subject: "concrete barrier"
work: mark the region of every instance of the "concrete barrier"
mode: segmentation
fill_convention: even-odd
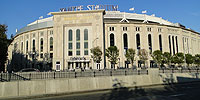
[[[50,94],[65,93],[76,92],[85,91],[98,90],[107,89],[111,89],[117,86],[131,87],[138,86],[154,85],[159,84],[177,83],[184,82],[199,81],[200,79],[200,74],[196,73],[159,73],[159,69],[150,69],[148,75],[138,75],[118,76],[112,76],[92,77],[66,78],[60,79],[44,80],[24,81],[8,82],[4,82],[0,83],[0,98],[7,97],[27,96],[36,95]]]

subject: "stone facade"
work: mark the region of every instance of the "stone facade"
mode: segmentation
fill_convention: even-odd
[[[110,46],[111,33],[114,37],[114,45],[118,47],[119,51],[119,61],[117,65],[119,67],[124,67],[126,59],[125,56],[125,52],[127,48],[132,48],[136,50],[137,53],[139,49],[146,49],[149,53],[148,67],[152,67],[152,59],[150,55],[153,51],[157,50],[161,50],[164,52],[171,52],[172,55],[178,52],[189,53],[193,55],[200,54],[200,37],[199,33],[192,30],[191,29],[187,29],[183,26],[179,24],[175,24],[164,20],[160,18],[146,15],[138,14],[124,13],[117,11],[93,10],[88,10],[86,11],[79,11],[57,12],[52,12],[53,17],[46,19],[39,20],[27,26],[27,30],[19,31],[16,35],[8,50],[9,58],[9,63],[13,57],[13,53],[19,53],[26,59],[33,60],[33,49],[35,44],[35,53],[38,53],[35,57],[39,61],[44,61],[49,60],[48,63],[56,70],[68,70],[80,68],[87,69],[97,69],[96,64],[92,60],[90,50],[92,48],[98,46],[100,47],[103,53],[102,60],[100,64],[102,69],[107,68],[111,68],[107,58],[103,56],[105,56],[104,50]],[[138,48],[137,44],[137,34],[139,34],[140,40],[140,44]],[[136,56],[134,65],[138,65],[139,56]],[[127,19],[129,21],[121,21],[124,15],[128,16]],[[125,40],[124,39],[125,37],[127,41],[127,44],[124,44]],[[29,65],[24,65],[23,68],[27,67]],[[32,28],[35,24],[37,28]],[[72,36],[68,36],[71,31]],[[49,22],[54,23],[49,25]],[[150,46],[149,41],[152,41]]]

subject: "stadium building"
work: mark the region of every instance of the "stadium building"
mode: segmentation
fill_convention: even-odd
[[[153,67],[154,62],[150,55],[153,51],[158,50],[165,52],[169,52],[173,55],[178,52],[189,53],[193,55],[200,53],[200,34],[178,23],[173,23],[163,19],[160,17],[155,17],[155,15],[151,15],[131,13],[121,12],[116,10],[117,7],[112,7],[108,10],[109,6],[105,6],[104,10],[102,5],[102,9],[92,9],[84,10],[79,7],[70,8],[66,9],[62,8],[60,12],[51,12],[51,17],[40,19],[33,22],[29,24],[25,27],[19,30],[14,37],[13,41],[9,47],[8,56],[9,54],[9,63],[12,63],[13,57],[17,55],[18,57],[15,62],[21,63],[19,64],[14,64],[14,66],[20,66],[23,68],[34,66],[37,61],[37,66],[44,67],[44,63],[55,70],[59,70],[84,69],[97,69],[96,65],[93,61],[91,57],[91,53],[90,49],[94,47],[99,46],[103,53],[102,59],[103,59],[100,63],[100,69],[111,68],[110,64],[105,54],[105,50],[110,46],[117,46],[119,50],[119,59],[117,66],[119,67],[123,67],[127,66],[126,61],[125,53],[128,48],[132,48],[136,50],[136,53],[141,49],[146,49],[149,54],[148,67]],[[139,58],[136,54],[135,61],[134,65],[140,67],[141,65]],[[131,67],[129,64],[129,68]]]

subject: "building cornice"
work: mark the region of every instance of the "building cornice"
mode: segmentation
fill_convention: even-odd
[[[85,13],[94,13],[103,12],[101,13],[105,14],[105,10],[104,9],[100,10],[102,9],[98,10],[88,10],[74,11],[70,11],[56,12],[51,12],[48,14],[57,15],[68,14],[72,14]]]

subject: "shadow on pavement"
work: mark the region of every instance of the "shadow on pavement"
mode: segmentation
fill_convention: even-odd
[[[123,86],[122,84],[124,83],[118,80],[119,79],[115,79],[114,78],[113,83],[114,81],[113,88],[110,93],[102,95],[100,100],[126,100],[130,98],[133,98],[142,96],[146,96],[146,93],[144,89],[140,87],[135,86],[135,88],[133,89],[128,88]]]

